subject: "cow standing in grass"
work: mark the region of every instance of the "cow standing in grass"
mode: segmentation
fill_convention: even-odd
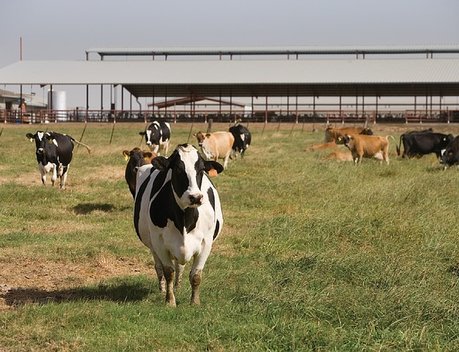
[[[160,282],[164,276],[166,283],[166,303],[171,306],[175,306],[174,284],[175,278],[179,278],[180,274],[178,267],[194,259],[189,277],[192,290],[191,304],[200,304],[199,288],[202,278],[202,271],[212,248],[212,244],[221,231],[223,223],[223,218],[219,196],[207,173],[212,169],[220,172],[224,169],[217,162],[204,160],[195,148],[187,143],[178,146],[169,158],[157,157],[153,160],[153,165],[145,165],[139,168],[137,175],[137,180],[134,213],[134,226],[140,239],[152,252],[155,262],[155,268]]]
[[[36,148],[36,157],[43,185],[46,185],[46,175],[48,172],[52,172],[51,180],[53,186],[58,177],[60,178],[60,188],[65,189],[68,171],[73,155],[74,143],[75,143],[85,146],[90,153],[90,147],[82,143],[67,135],[54,132],[48,132],[38,131],[34,134],[27,132],[26,136],[31,142],[35,142]]]
[[[212,133],[207,133],[205,134],[200,131],[194,135],[197,139],[198,143],[202,150],[205,156],[210,160],[216,161],[219,159],[224,159],[223,167],[226,169],[228,164],[229,157],[230,157],[235,139],[232,133],[224,131],[219,131]]]
[[[146,144],[155,154],[160,155],[160,149],[164,151],[164,155],[167,155],[171,136],[171,130],[169,122],[158,121],[154,121],[147,127],[145,131],[139,133],[140,135],[145,136]]]

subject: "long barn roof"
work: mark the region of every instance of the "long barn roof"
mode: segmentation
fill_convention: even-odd
[[[0,69],[0,84],[75,85],[90,85],[111,84],[122,85],[136,97],[157,96],[186,96],[193,95],[216,96],[284,96],[288,95],[321,96],[353,96],[357,95],[388,96],[439,95],[437,96],[459,95],[459,59],[368,59],[362,60],[350,59],[252,60],[183,60],[75,61],[21,61]]]

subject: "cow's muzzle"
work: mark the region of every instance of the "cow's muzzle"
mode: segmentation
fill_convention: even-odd
[[[195,195],[189,195],[190,205],[196,205],[198,206],[202,204],[203,196],[202,194],[199,194]]]

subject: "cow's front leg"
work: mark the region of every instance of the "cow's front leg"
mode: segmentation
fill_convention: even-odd
[[[52,169],[52,176],[51,178],[52,184],[54,187],[55,182],[57,179],[57,166],[54,166]]]
[[[60,187],[61,189],[65,189],[66,182],[67,178],[68,166],[61,166],[59,169],[60,183]]]
[[[163,266],[159,258],[155,253],[154,251],[151,251],[154,258],[154,265],[158,280],[159,288],[160,292],[165,293],[166,291],[166,283],[163,268]]]
[[[182,276],[184,269],[185,265],[183,265],[179,264],[176,260],[176,266],[175,268],[176,272],[175,283],[175,292],[181,284]]]
[[[195,269],[197,270],[192,270],[190,273],[190,282],[192,290],[191,300],[191,304],[198,305],[200,305],[200,291],[199,287],[201,283],[202,279],[202,270],[200,269]]]
[[[173,266],[173,265],[169,266],[166,266],[163,268],[166,281],[166,304],[172,307],[176,307],[176,302],[174,292],[174,288],[175,270]]]

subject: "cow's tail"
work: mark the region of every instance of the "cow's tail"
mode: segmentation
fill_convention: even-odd
[[[91,148],[87,145],[73,138],[72,137],[72,141],[77,144],[85,147],[88,151],[88,153],[91,153]]]
[[[403,133],[401,136],[400,134],[399,143],[398,145],[396,145],[397,156],[400,156],[401,150],[401,145],[403,137]]]

